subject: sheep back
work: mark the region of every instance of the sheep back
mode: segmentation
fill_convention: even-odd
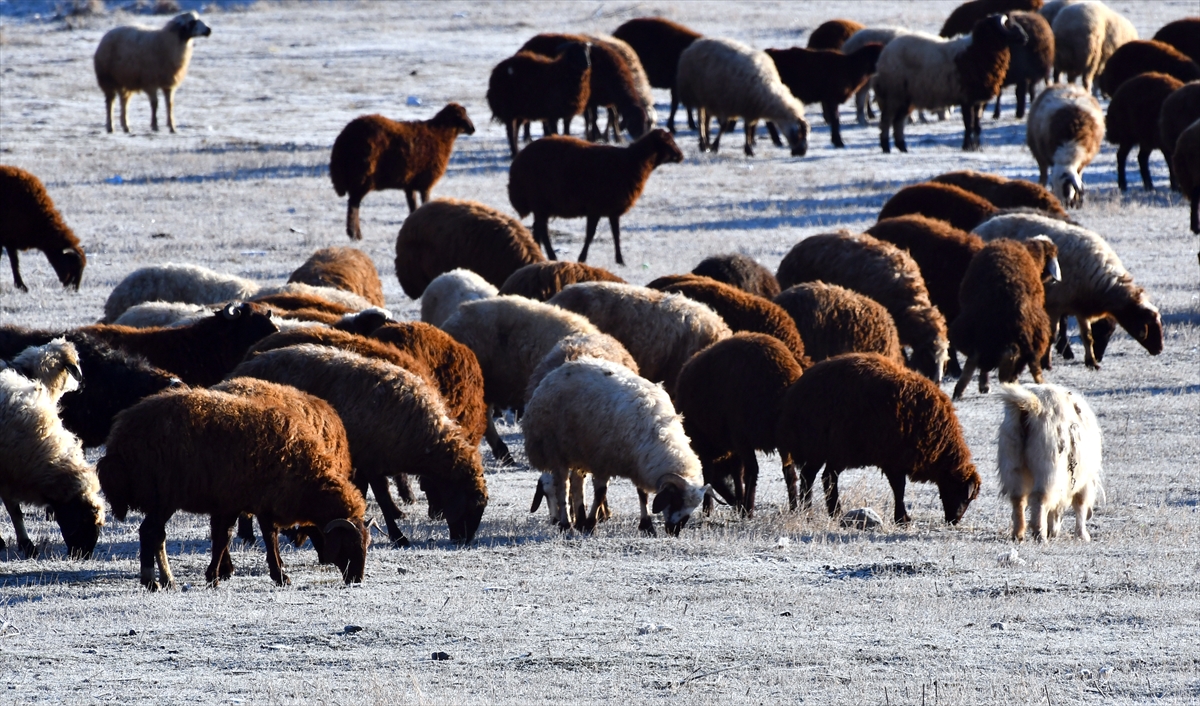
[[[818,26],[809,36],[806,48],[816,50],[841,50],[846,40],[856,32],[862,30],[865,26],[855,21],[843,19],[834,19],[825,22]]]
[[[817,281],[798,284],[789,288],[774,298],[774,302],[785,310],[791,316],[804,342],[806,355],[815,363],[843,353],[864,352],[878,353],[902,365],[904,358],[895,324],[887,309],[871,298],[840,286]]]
[[[625,283],[625,280],[605,269],[575,262],[552,261],[529,264],[512,273],[503,284],[498,293],[504,295],[516,295],[543,302],[551,298],[566,286],[580,282],[601,281]]]
[[[228,301],[249,299],[259,291],[260,286],[251,280],[221,273],[198,265],[168,263],[139,268],[122,279],[110,293],[104,305],[105,322],[113,322],[127,309],[138,304],[155,301],[197,304],[216,304]]]
[[[929,181],[952,185],[981,197],[988,201],[998,209],[1033,208],[1060,219],[1067,219],[1068,215],[1056,197],[1045,189],[1033,183],[1017,179],[1008,179],[996,175],[970,170],[964,170],[940,174]]]
[[[463,268],[457,268],[439,275],[432,280],[421,295],[421,321],[438,327],[452,316],[463,302],[493,297],[498,294],[497,288],[474,272]]]
[[[1188,17],[1171,22],[1165,25],[1157,31],[1152,39],[1168,44],[1189,57],[1192,61],[1200,63],[1200,17]]]
[[[1141,74],[1154,72],[1169,75],[1183,83],[1200,79],[1200,66],[1190,58],[1169,44],[1153,40],[1134,40],[1121,45],[1110,57],[1098,81],[1100,88],[1106,95],[1114,96],[1119,88],[1127,81]]]
[[[686,106],[703,108],[722,120],[741,117],[749,124],[761,119],[771,120],[782,126],[799,125],[802,133],[807,136],[808,126],[804,118],[804,105],[791,94],[781,80],[774,62],[765,52],[755,50],[742,43],[726,39],[701,38],[696,40],[681,54],[678,68],[677,89],[681,102]]]
[[[355,248],[343,247],[331,247],[318,250],[290,275],[288,282],[339,289],[350,292],[362,297],[375,306],[382,307],[386,305],[381,282],[376,269],[369,255]]]
[[[1062,7],[1052,24],[1055,40],[1055,76],[1061,73],[1066,74],[1068,82],[1073,82],[1076,77],[1081,77],[1084,90],[1090,90],[1093,80],[1102,73],[1108,60],[1121,45],[1138,38],[1137,30],[1128,20],[1098,0],[1086,0]]]
[[[779,284],[772,272],[752,258],[744,254],[730,253],[706,257],[692,270],[690,274],[706,277],[735,287],[749,293],[769,299],[774,299],[780,292]]]
[[[613,31],[613,36],[629,44],[637,54],[652,86],[658,88],[674,88],[676,84],[676,74],[680,55],[700,34],[684,26],[666,19],[657,17],[631,19]]]
[[[1168,96],[1162,105],[1159,118],[1161,144],[1164,155],[1175,155],[1176,142],[1183,131],[1196,120],[1200,118],[1200,81],[1187,83]]]
[[[978,21],[983,19],[990,15],[1001,13],[1011,13],[1015,11],[1030,11],[1035,12],[1041,9],[1043,5],[1043,0],[971,0],[960,5],[954,9],[943,25],[939,33],[941,37],[948,38],[970,33]]]
[[[917,214],[944,221],[960,230],[969,231],[999,211],[986,199],[953,185],[935,182],[925,182],[902,188],[887,201],[879,213],[878,221],[910,214]]]

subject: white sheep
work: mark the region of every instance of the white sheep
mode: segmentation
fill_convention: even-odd
[[[148,95],[152,111],[151,128],[157,132],[157,91],[161,89],[165,97],[169,130],[175,134],[174,93],[185,77],[193,49],[192,38],[211,35],[211,29],[201,20],[196,12],[192,11],[175,16],[161,30],[137,26],[122,26],[109,31],[101,40],[94,56],[94,67],[98,83],[105,95],[106,107],[106,130],[113,133],[113,102],[120,95],[121,125],[126,133],[130,132],[127,116],[128,102],[133,92],[144,91]]]
[[[236,300],[245,300],[259,292],[260,286],[255,282],[244,278],[217,272],[199,265],[167,263],[140,268],[131,273],[113,288],[104,304],[105,322],[113,322],[130,307],[146,302],[158,301],[197,304],[215,304]]]
[[[1069,5],[1079,2],[1081,0],[1048,0],[1038,12],[1052,27],[1055,19],[1062,10]]]
[[[112,323],[137,328],[148,328],[166,326],[186,325],[198,319],[214,315],[215,309],[211,306],[181,302],[148,301],[130,307],[120,314]]]
[[[869,43],[878,43],[885,46],[898,36],[912,34],[911,30],[900,27],[867,27],[856,32],[848,38],[841,48],[842,53],[850,54]],[[856,118],[859,125],[868,125],[868,118],[875,118],[870,102],[870,93],[874,85],[874,76],[856,94],[855,98],[856,108]]]
[[[439,327],[454,314],[462,303],[498,296],[498,289],[475,272],[467,269],[458,268],[435,277],[421,294],[421,320]]]
[[[998,439],[998,466],[1001,494],[1012,502],[1012,540],[1021,542],[1025,536],[1027,503],[1031,506],[1032,528],[1035,537],[1041,541],[1058,535],[1066,509],[1073,505],[1076,516],[1076,537],[1083,541],[1091,541],[1085,522],[1091,518],[1097,495],[1103,493],[1101,482],[1101,432],[1095,415],[1082,397],[1063,387],[1049,384],[1023,386],[1017,385],[1001,385],[1001,396],[1006,407]]]
[[[1090,93],[1094,79],[1102,73],[1107,61],[1120,45],[1138,39],[1137,29],[1127,19],[1098,0],[1086,0],[1061,8],[1051,24],[1055,40],[1054,81],[1058,81],[1060,75],[1065,73],[1067,83],[1073,83],[1078,76],[1084,89]]]
[[[1099,104],[1087,90],[1070,85],[1053,85],[1039,94],[1031,106],[1028,118],[1026,141],[1039,167],[1039,185],[1047,186],[1049,173],[1049,188],[1067,207],[1081,207],[1085,195],[1081,172],[1099,153],[1105,130],[1105,120]]]
[[[742,117],[745,123],[745,154],[752,157],[754,128],[758,120],[765,119],[774,123],[785,135],[794,156],[803,156],[807,149],[809,126],[804,117],[804,106],[781,81],[775,63],[766,53],[732,40],[701,38],[696,40],[680,55],[676,89],[681,102],[689,108],[697,108],[701,151],[717,151],[727,121]],[[720,124],[716,140],[709,141],[709,119],[715,116]]]

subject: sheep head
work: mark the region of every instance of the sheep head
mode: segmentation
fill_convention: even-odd
[[[978,21],[972,31],[972,39],[977,42],[984,38],[998,39],[1008,46],[1024,46],[1028,41],[1028,35],[1024,28],[1005,14],[995,14]]]
[[[1067,208],[1081,208],[1084,200],[1084,189],[1079,174],[1071,169],[1055,164],[1050,180],[1053,192]]]
[[[60,251],[47,251],[47,258],[55,271],[58,278],[64,287],[73,287],[77,292],[80,286],[82,273],[86,264],[86,256],[82,248],[77,246],[65,248]]]
[[[338,518],[329,522],[323,529],[324,539],[324,560],[338,567],[346,584],[361,583],[365,572],[365,558],[369,541],[369,533],[361,518],[355,519],[342,519]]]
[[[669,473],[660,480],[651,511],[656,514],[661,512],[664,516],[664,526],[669,535],[677,536],[695,510],[703,501],[706,494],[711,490],[711,486],[694,486],[677,474]]]
[[[1160,314],[1156,307],[1151,304],[1143,291],[1139,291],[1138,295],[1135,300],[1128,305],[1112,313],[1120,325],[1152,355],[1159,355],[1163,349],[1163,328]]]
[[[176,16],[166,24],[165,29],[176,34],[184,44],[192,38],[211,35],[211,28],[206,25],[195,11],[191,11]]]
[[[787,140],[790,147],[792,156],[802,157],[806,154],[808,145],[808,138],[810,130],[810,125],[802,118],[797,121],[783,125],[784,136]]]
[[[937,483],[944,511],[946,522],[953,525],[958,524],[972,501],[977,498],[981,484],[981,479],[974,465],[968,459],[943,475],[943,479]]]
[[[683,154],[670,133],[664,129],[654,129],[634,144],[639,146],[643,143],[653,152],[655,167],[665,163],[679,163],[683,161]]]
[[[1058,249],[1050,238],[1045,235],[1039,235],[1022,242],[1022,244],[1040,267],[1043,284],[1048,284],[1061,281],[1061,271],[1057,257]]]
[[[104,510],[93,493],[80,495],[65,502],[51,503],[57,521],[60,527],[70,558],[90,559],[98,540],[100,528],[104,523]]]
[[[949,361],[948,340],[942,336],[920,346],[915,346],[908,361],[908,366],[924,375],[935,382],[940,382],[944,376],[946,367]]]
[[[469,117],[466,110],[462,105],[452,102],[447,105],[429,121],[432,126],[439,127],[455,128],[458,134],[472,135],[475,131],[475,127]]]
[[[52,340],[45,345],[27,348],[12,361],[12,366],[27,378],[40,382],[54,400],[58,400],[63,394],[77,390],[81,386],[83,379],[78,353],[74,345],[60,337]]]

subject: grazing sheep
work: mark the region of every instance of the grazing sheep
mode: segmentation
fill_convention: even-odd
[[[826,506],[831,515],[839,512],[838,475],[847,468],[878,466],[890,483],[895,499],[894,520],[897,524],[910,522],[904,499],[906,477],[916,482],[934,482],[938,487],[947,523],[957,524],[972,501],[977,497],[981,482],[949,397],[930,381],[877,354],[852,353],[825,360],[809,369],[785,393],[776,436],[780,452],[789,454],[801,471],[799,496],[802,506],[810,503],[812,483],[823,465]]]
[[[1200,63],[1200,17],[1189,17],[1170,22],[1159,29],[1154,36],[1154,40],[1168,44],[1187,56],[1193,61]]]
[[[878,43],[886,46],[894,37],[911,34],[911,30],[898,27],[870,27],[858,31],[848,38],[841,48],[842,53],[850,53],[858,50],[870,43]],[[868,125],[868,118],[875,118],[874,112],[871,106],[870,91],[875,83],[873,77],[866,85],[859,89],[855,96],[856,108],[856,120],[859,125]]]
[[[850,20],[842,19],[833,19],[825,22],[818,26],[809,36],[806,48],[814,50],[841,50],[845,42],[855,33],[865,28],[863,24]]]
[[[461,134],[472,135],[476,130],[465,109],[457,103],[450,103],[429,120],[396,122],[379,115],[360,116],[346,125],[335,140],[330,159],[330,176],[338,197],[349,194],[347,217],[347,234],[353,240],[362,240],[359,216],[360,201],[370,192],[391,189],[404,189],[410,214],[417,209],[415,194],[419,194],[423,205],[428,201],[430,191],[445,173],[456,138]]]
[[[1196,120],[1200,118],[1200,81],[1195,81],[1184,85],[1175,91],[1163,101],[1159,118],[1159,126],[1162,151],[1171,162],[1171,156],[1176,154],[1176,144],[1183,131]],[[1172,167],[1172,188],[1179,188]]]
[[[987,103],[998,95],[1010,62],[1010,47],[1024,44],[1027,38],[1023,27],[1002,15],[992,15],[976,23],[970,35],[952,41],[917,33],[898,36],[886,45],[878,60],[873,86],[880,105],[880,146],[885,153],[890,152],[889,130],[893,130],[897,149],[907,153],[904,131],[905,122],[912,109],[936,109],[954,105],[961,106],[964,123],[963,150],[979,150],[982,112]]]
[[[701,152],[717,151],[720,138],[732,122],[741,117],[745,124],[744,153],[753,156],[753,136],[755,124],[761,119],[771,120],[782,130],[794,156],[802,156],[807,152],[809,127],[804,117],[804,106],[784,85],[770,56],[734,40],[698,38],[679,57],[677,88],[680,100],[685,106],[697,108]],[[709,138],[709,117],[716,117],[721,130],[713,141]]]
[[[18,546],[26,559],[38,553],[25,528],[21,503],[52,507],[71,557],[90,558],[98,539],[100,525],[104,525],[104,512],[98,496],[99,485],[93,470],[84,457],[81,442],[63,426],[58,413],[58,403],[62,395],[78,388],[82,381],[79,358],[72,344],[59,337],[43,345],[26,349],[11,361],[11,367],[0,361],[0,471],[0,496],[13,523]]]
[[[804,342],[806,355],[815,363],[843,353],[858,352],[878,353],[903,365],[904,357],[895,324],[887,309],[873,299],[846,288],[818,281],[796,284],[774,298],[774,302],[785,310],[792,318]]]
[[[1096,417],[1082,396],[1063,387],[1046,384],[1029,386],[1003,385],[1001,390],[1005,411],[999,434],[998,453],[998,470],[1002,495],[1007,496],[1012,504],[1012,540],[1023,541],[1026,528],[1026,505],[1030,503],[1034,536],[1041,541],[1058,535],[1066,508],[1073,506],[1076,518],[1076,537],[1085,542],[1091,539],[1085,523],[1091,518],[1096,496],[1103,492],[1101,481],[1101,433]]]
[[[677,535],[710,489],[702,484],[701,463],[691,448],[679,417],[665,391],[619,364],[603,360],[587,358],[563,364],[544,378],[528,402],[522,422],[526,449],[532,467],[552,474],[559,526],[569,528],[567,486],[571,476],[590,472],[597,483],[592,511],[584,518],[581,493],[571,492],[576,528],[590,532],[604,503],[608,477],[627,476],[638,489],[642,504],[641,532],[653,533],[653,523],[646,507],[645,493],[657,493],[650,513],[663,513],[667,534]]]
[[[636,52],[631,45],[612,35],[604,35],[586,34],[585,37],[594,45],[605,45],[616,51],[621,56],[629,70],[636,96],[636,103],[632,111],[633,118],[642,120],[641,128],[635,131],[636,126],[623,119],[619,125],[613,124],[613,110],[609,109],[609,122],[617,142],[621,142],[618,127],[628,130],[635,139],[654,127],[658,117],[651,84],[644,68]],[[622,94],[626,88],[621,87]]]
[[[853,52],[844,54],[837,50],[818,50],[798,48],[765,50],[776,66],[781,80],[798,100],[805,104],[820,103],[825,122],[830,126],[832,145],[837,148],[843,148],[838,110],[839,106],[865,86],[876,69],[876,63],[883,48],[882,44],[873,43],[862,46]]]
[[[564,338],[557,342],[533,370],[526,388],[525,399],[526,403],[542,380],[551,372],[566,363],[584,358],[591,358],[609,361],[623,366],[636,374],[640,372],[637,363],[624,346],[615,338],[603,333],[597,334],[575,334]]]
[[[674,116],[679,102],[676,88],[677,70],[680,55],[701,35],[677,23],[658,17],[635,18],[623,24],[613,32],[613,36],[629,44],[637,54],[652,87],[670,89],[671,95],[667,126],[671,133],[675,133]],[[689,129],[696,128],[689,109],[685,106]]]
[[[1049,189],[1067,207],[1082,208],[1084,193],[1082,171],[1098,155],[1104,133],[1104,116],[1097,101],[1087,90],[1070,85],[1055,85],[1046,89],[1034,100],[1028,116],[1026,142],[1039,166],[1039,184]]]
[[[1167,97],[1184,85],[1179,80],[1162,73],[1143,73],[1122,83],[1113,96],[1106,115],[1106,127],[1105,140],[1118,146],[1116,157],[1119,190],[1127,190],[1126,163],[1128,155],[1134,145],[1138,145],[1137,161],[1145,190],[1150,191],[1154,189],[1149,166],[1149,159],[1153,150],[1157,149],[1163,152],[1170,170],[1171,164],[1171,155],[1162,144],[1159,115]]]
[[[1181,133],[1177,141],[1173,159],[1173,169],[1181,191],[1190,202],[1190,228],[1193,233],[1200,234],[1200,118]]]
[[[690,272],[695,275],[706,277],[731,285],[748,293],[773,300],[780,292],[779,284],[772,272],[749,256],[736,253],[708,256]]]
[[[661,164],[682,162],[683,155],[668,131],[656,129],[626,148],[590,144],[576,138],[553,136],[536,141],[514,158],[509,174],[508,192],[511,203],[521,218],[534,213],[533,232],[534,240],[545,248],[547,256],[553,261],[556,257],[549,235],[548,222],[551,217],[573,218],[587,217],[586,240],[577,260],[585,262],[600,218],[608,217],[614,241],[615,261],[624,264],[620,248],[619,218],[632,208],[641,194],[652,171]]]
[[[1112,315],[1122,327],[1152,355],[1158,355],[1163,350],[1163,330],[1161,317],[1144,290],[1136,285],[1116,254],[1100,235],[1078,226],[1031,214],[1012,214],[998,216],[978,227],[975,232],[986,241],[1002,238],[1028,240],[1040,235],[1047,235],[1058,249],[1063,281],[1046,291],[1046,307],[1051,323],[1051,341],[1056,337],[1058,323],[1067,315],[1074,316],[1079,325],[1087,366],[1096,369],[1100,367],[1094,352],[1091,323],[1106,315]],[[1049,368],[1048,359],[1041,366]]]
[[[499,291],[503,295],[518,295],[538,301],[548,300],[568,285],[580,282],[601,281],[625,283],[623,279],[605,269],[574,262],[551,261],[531,264],[521,268],[508,277]]]
[[[139,268],[122,279],[110,292],[104,306],[104,322],[114,322],[128,309],[139,304],[158,301],[163,302],[197,304],[217,304],[223,302],[248,299],[259,292],[260,286],[251,280],[217,272],[199,265],[167,263]]]
[[[1102,74],[1109,59],[1118,48],[1128,42],[1138,39],[1138,34],[1131,22],[1099,0],[1085,0],[1062,8],[1052,22],[1055,41],[1054,81],[1058,82],[1060,74],[1066,74],[1066,83],[1073,83],[1078,76],[1085,92],[1091,92],[1094,79]]]
[[[1026,98],[1032,101],[1035,97],[1038,84],[1049,84],[1054,62],[1054,36],[1050,24],[1039,14],[1032,12],[1012,12],[1009,17],[1024,29],[1028,38],[1025,45],[1011,48],[1010,64],[1000,91],[997,95],[993,118],[999,119],[1004,86],[1015,85],[1017,105],[1015,114],[1018,119],[1025,118]]]
[[[971,0],[956,7],[949,16],[940,30],[939,35],[944,38],[950,38],[971,33],[977,23],[991,15],[1003,13],[1014,13],[1014,11],[1025,11],[1036,12],[1042,8],[1044,0]]]
[[[422,206],[406,219],[399,232],[396,242],[395,270],[401,286],[410,298],[419,298],[432,280],[439,275],[458,268],[470,269],[495,287],[500,287],[511,274],[525,265],[546,260],[528,230],[516,219],[481,203],[454,199],[438,199]]]
[[[0,201],[5,205],[0,219],[0,254],[7,251],[14,279],[14,286],[23,291],[29,291],[20,275],[18,254],[19,250],[38,249],[45,254],[63,286],[78,290],[86,260],[83,248],[54,205],[40,180],[32,174],[16,167],[0,165]]]
[[[358,249],[347,247],[330,247],[318,250],[290,275],[288,282],[342,290],[358,295],[375,306],[382,307],[386,306],[381,282],[374,264],[369,255]]]
[[[968,231],[997,213],[999,209],[986,199],[953,185],[936,182],[926,182],[903,187],[887,201],[880,211],[878,221],[910,214],[917,214],[940,220],[959,230]]]
[[[523,123],[538,120],[553,124],[560,119],[564,121],[564,133],[568,134],[572,117],[585,113],[590,93],[590,76],[591,72],[590,45],[571,41],[564,45],[555,59],[530,52],[520,52],[498,64],[491,72],[486,98],[493,114],[493,120],[504,123],[513,159],[517,156],[518,129]]]
[[[158,131],[157,112],[158,104],[157,91],[162,90],[166,103],[168,128],[175,134],[174,93],[185,77],[193,49],[192,38],[211,35],[211,29],[192,11],[175,16],[161,30],[137,26],[122,26],[109,31],[102,38],[93,58],[93,64],[99,86],[105,95],[107,132],[113,133],[113,103],[120,96],[121,125],[125,133],[130,132],[127,114],[129,99],[134,92],[144,91],[149,99],[152,113],[151,128]]]
[[[945,318],[931,302],[917,263],[903,250],[865,234],[852,234],[844,232],[816,235],[803,239],[784,256],[777,272],[777,278],[784,289],[800,282],[819,281],[844,286],[874,299],[885,307],[894,319],[901,343],[913,349],[908,364],[934,381],[941,381],[948,357]]]
[[[1113,54],[1106,64],[1104,71],[1098,78],[1098,85],[1104,94],[1115,97],[1116,93],[1123,84],[1134,77],[1147,73],[1159,73],[1171,76],[1183,83],[1200,79],[1200,66],[1186,55],[1182,53],[1169,44],[1153,40],[1134,40],[1121,45]]]
[[[439,275],[432,280],[421,295],[421,320],[434,326],[440,326],[454,314],[462,303],[493,297],[499,293],[496,287],[471,270],[461,268],[457,268]],[[536,263],[525,267],[537,267]],[[521,268],[518,273],[526,268]]]
[[[1069,219],[1068,215],[1056,197],[1045,189],[1026,181],[1017,179],[1009,179],[996,175],[970,170],[948,172],[935,177],[929,181],[952,185],[986,199],[998,209],[1030,208],[1042,211],[1046,214],[1064,220]]]

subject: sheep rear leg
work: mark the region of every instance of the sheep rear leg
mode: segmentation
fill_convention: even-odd
[[[485,433],[485,438],[496,461],[502,466],[510,466],[515,465],[515,461],[508,448],[496,429],[490,411],[489,411]]]
[[[128,134],[130,131],[127,114],[128,112],[128,105],[131,98],[132,94],[123,90],[120,94],[121,126],[124,132]]]
[[[902,472],[889,472],[885,474],[893,492],[894,500],[894,521],[897,525],[908,524],[911,520],[906,507],[904,498],[906,483],[906,473]]]
[[[653,518],[649,511],[649,496],[647,492],[639,488],[637,491],[640,507],[640,515],[639,530],[641,534],[652,537],[656,535]]]
[[[704,153],[709,151],[709,118],[706,110],[702,107],[697,109],[696,118],[699,146],[699,152]]]
[[[1090,517],[1091,513],[1091,489],[1076,494],[1073,499],[1073,503],[1076,520],[1076,529],[1075,534],[1077,539],[1084,542],[1090,542],[1091,538],[1086,526],[1087,521]]]
[[[838,482],[839,476],[842,469],[831,468],[827,466],[822,476],[822,479],[826,502],[827,512],[831,517],[839,513],[841,509]]]
[[[607,109],[607,116],[608,120],[605,132],[606,136],[611,129],[614,143],[622,145],[623,141],[618,117],[615,111],[611,107]]]
[[[279,586],[291,585],[290,579],[283,570],[278,541],[279,530],[272,516],[268,514],[258,514],[258,520],[266,548],[266,555],[270,577]]]
[[[1022,120],[1025,116],[1026,102],[1027,96],[1032,100],[1035,88],[1036,81],[1030,81],[1025,79],[1017,80],[1016,87],[1016,99],[1017,103],[1015,117]]]
[[[819,463],[804,463],[800,475],[799,482],[798,501],[800,507],[807,508],[811,507],[811,492],[817,475],[820,471],[823,464]]]
[[[152,119],[151,122],[151,129],[157,132],[159,129],[157,118],[158,102],[157,89],[150,89],[145,91],[149,99],[151,110]]]
[[[351,192],[349,195],[347,215],[347,221],[346,230],[348,237],[352,240],[362,240],[362,237],[359,214],[360,206],[365,193]]]
[[[31,559],[37,557],[37,549],[29,537],[25,526],[23,512],[18,501],[12,500],[6,498],[3,503],[11,518],[17,540],[18,547],[25,559]]]
[[[1032,525],[1031,529],[1035,539],[1041,542],[1045,542],[1047,538],[1049,519],[1049,512],[1045,502],[1044,494],[1034,494],[1030,503],[1032,510]]]
[[[557,508],[558,516],[555,520],[560,530],[565,531],[571,529],[571,523],[569,513],[569,506],[567,501],[568,487],[571,480],[572,473],[570,470],[553,472],[554,482],[555,507]]]
[[[253,545],[256,541],[253,525],[253,521],[250,515],[243,513],[237,517],[237,536],[239,540],[248,545]]]
[[[962,372],[962,368],[958,358],[957,351],[952,347],[948,347],[948,353],[947,370],[948,374],[956,378],[961,376]]]
[[[1065,315],[1056,320],[1052,318],[1052,340],[1056,340],[1055,348],[1062,357],[1067,360],[1074,360],[1074,354],[1069,340],[1067,318]],[[1043,367],[1049,368],[1043,360]],[[1049,350],[1046,356],[1049,357]]]
[[[1001,88],[996,97],[995,105],[993,113],[993,119],[996,120],[1000,119],[1001,115],[1001,105],[1003,94],[1003,88]],[[1018,95],[1020,95],[1020,92],[1018,88]]]
[[[964,126],[964,135],[962,147],[962,151],[974,151],[979,149],[979,144],[980,120],[983,108],[983,104],[977,105],[964,104],[961,107]]]
[[[614,248],[615,260],[618,265],[625,265],[621,251],[620,244],[620,239],[619,216],[613,216],[609,218],[610,227],[614,243]]]
[[[1128,155],[1132,148],[1132,144],[1121,144],[1118,148],[1116,155],[1118,186],[1119,190],[1123,192],[1127,190],[1126,163]]]
[[[823,117],[831,131],[831,137],[832,143],[835,148],[845,148],[840,131],[839,104],[831,101],[822,102]]]
[[[417,209],[417,203],[414,190],[410,189],[405,189],[405,195],[410,214]]]
[[[975,372],[978,365],[978,354],[968,356],[965,362],[960,376],[953,393],[953,400],[961,399],[963,392],[969,383]]]
[[[517,140],[520,121],[515,119],[514,120],[506,121],[505,125],[506,133],[510,148],[510,157],[515,159],[518,151]]]
[[[674,87],[671,87],[670,92],[670,108],[667,120],[667,129],[673,136],[676,132],[675,125],[675,114],[679,104],[677,93]]]
[[[395,547],[407,547],[411,544],[399,526],[397,520],[403,518],[404,514],[394,501],[391,494],[387,476],[380,476],[368,481],[376,501],[384,518],[390,540]]]
[[[1011,540],[1017,542],[1023,542],[1026,534],[1026,521],[1027,499],[1025,496],[1011,496],[1012,510],[1012,527]]]
[[[788,493],[789,510],[794,512],[797,508],[797,474],[795,466],[791,457],[787,454],[782,454],[782,470],[786,488]]]
[[[229,546],[233,536],[233,529],[239,518],[235,515],[227,515],[213,514],[210,518],[210,536],[212,545],[211,554],[211,561],[205,573],[207,585],[213,588],[217,587],[220,581],[227,579],[234,574],[234,569],[229,552]]]
[[[114,105],[117,95],[115,91],[105,91],[106,131],[110,134],[114,132],[113,119],[114,115]]]
[[[572,526],[580,532],[589,533],[594,529],[594,523],[589,523],[589,518],[586,507],[584,496],[583,483],[584,479],[582,474],[576,471],[571,471],[569,478],[568,498],[570,503]]]
[[[694,118],[690,107],[685,106],[684,108],[687,119],[688,129],[696,129],[697,124],[696,119],[698,118]]]
[[[1094,342],[1090,322],[1084,317],[1076,317],[1079,328],[1080,339],[1084,349],[1084,356],[1085,364],[1090,368],[1098,371],[1101,367],[1095,356],[1094,349]]]
[[[165,101],[169,131],[174,135],[176,132],[176,125],[173,111],[174,101],[174,95],[175,89],[171,88],[165,88],[163,90]]]
[[[592,216],[588,215],[586,219],[586,235],[584,245],[579,255],[578,261],[582,263],[586,262],[587,255],[591,244],[594,238],[596,229],[599,221],[600,216]],[[619,258],[617,263],[622,264],[620,260]]]
[[[1139,145],[1139,149],[1137,157],[1138,164],[1143,183],[1144,189],[1148,191],[1153,191],[1154,189],[1149,166],[1149,161],[1153,148],[1149,145]],[[1166,161],[1170,164],[1169,156]]]
[[[752,518],[754,514],[759,469],[754,449],[747,449],[737,454],[741,461],[743,470],[743,481],[744,485],[743,498],[740,508],[745,517]]]
[[[607,493],[609,481],[608,477],[601,477],[593,474],[592,478],[593,486],[593,508],[592,513],[595,523],[605,522],[612,518],[614,513],[611,510],[607,501]]]
[[[535,242],[540,243],[545,249],[547,258],[552,261],[557,259],[556,254],[551,243],[548,228],[548,217],[543,215],[535,214],[533,226],[533,231]]]
[[[754,152],[753,148],[756,123],[749,121],[744,121],[744,154],[747,156],[754,156]],[[724,128],[722,128],[722,135],[724,132]]]
[[[28,292],[28,288],[21,277],[19,269],[19,260],[17,247],[9,246],[5,248],[9,256],[11,268],[14,280],[14,286],[18,289],[24,292]]]
[[[140,549],[139,554],[141,568],[140,575],[141,584],[150,591],[175,588],[175,583],[170,568],[165,547],[166,532],[164,528],[170,516],[162,516],[156,513],[146,514],[139,528]],[[160,581],[155,581],[155,566],[157,562]]]
[[[856,118],[856,122],[861,126],[866,126],[868,123],[868,111],[873,117],[873,111],[870,106],[869,87],[865,86],[855,94]]]

